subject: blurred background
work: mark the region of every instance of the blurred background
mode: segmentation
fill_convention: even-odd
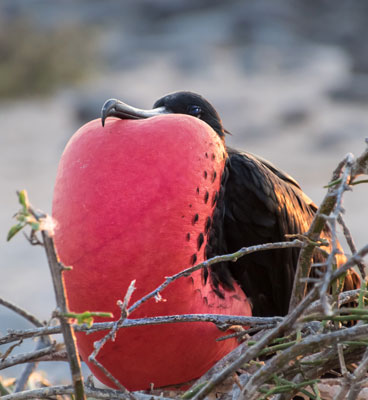
[[[15,191],[27,188],[32,204],[50,214],[53,187],[58,161],[68,139],[86,121],[99,117],[101,106],[106,99],[115,97],[137,107],[150,108],[156,99],[171,91],[188,90],[198,92],[212,102],[222,117],[224,125],[233,135],[226,138],[228,144],[259,154],[295,177],[307,193],[318,205],[325,192],[322,186],[329,181],[332,171],[348,151],[359,155],[365,147],[364,139],[368,136],[368,43],[367,38],[368,2],[359,1],[261,0],[126,0],[122,2],[111,0],[60,0],[56,2],[41,0],[0,0],[0,163],[1,174],[0,245],[0,267],[1,277],[0,296],[28,309],[42,319],[48,319],[55,306],[47,264],[42,248],[30,246],[20,233],[10,243],[5,242],[7,231],[13,223],[12,216],[19,208]],[[368,243],[368,185],[359,185],[345,196],[346,220],[353,234],[358,248]],[[4,335],[8,328],[25,328],[30,326],[14,314],[0,307],[0,332]],[[44,366],[54,383],[68,379],[67,369],[60,365]],[[6,375],[17,374],[17,370],[1,371]],[[32,343],[22,350],[33,348]]]

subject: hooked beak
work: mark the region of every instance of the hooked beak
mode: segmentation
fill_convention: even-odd
[[[102,126],[104,126],[107,117],[116,117],[122,119],[142,119],[164,114],[170,113],[164,106],[160,107],[150,110],[145,110],[136,108],[128,105],[116,99],[108,99],[104,104],[102,108],[101,114]]]

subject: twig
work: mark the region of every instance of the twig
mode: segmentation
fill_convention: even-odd
[[[85,400],[83,379],[78,352],[76,348],[76,339],[72,328],[67,320],[60,315],[66,313],[68,313],[68,309],[64,285],[63,272],[65,268],[60,262],[56,253],[51,230],[47,223],[42,224],[42,222],[47,221],[50,217],[42,213],[37,212],[29,205],[27,200],[27,209],[36,219],[40,224],[40,226],[45,225],[41,231],[43,241],[51,274],[54,290],[61,328],[69,360],[69,364],[73,385],[75,392],[76,400]]]
[[[61,329],[60,325],[55,327],[48,327],[36,328],[21,330],[8,330],[9,334],[0,338],[0,345],[10,343],[21,339],[25,339],[30,338],[46,335],[61,333]]]
[[[14,391],[15,392],[19,392],[25,389],[28,381],[31,375],[35,370],[37,367],[38,363],[37,359],[36,359],[26,365],[21,375],[16,381],[16,385]],[[47,337],[41,337],[38,341],[36,347],[36,351],[44,349],[51,344],[51,340]]]
[[[36,363],[41,362],[68,362],[68,358],[66,350],[65,349],[61,350],[56,349],[55,351],[45,355],[35,358],[35,359],[31,361]],[[62,343],[58,343],[59,346]]]
[[[346,329],[319,335],[311,335],[307,337],[300,342],[278,354],[268,361],[266,365],[253,374],[245,386],[242,392],[242,396],[248,400],[252,400],[256,398],[258,390],[261,386],[263,384],[269,380],[273,373],[279,372],[288,365],[288,360],[295,360],[299,355],[303,354],[303,355],[327,345],[340,341],[349,339],[366,338],[368,334],[368,325],[365,324]]]
[[[313,288],[297,307],[293,310],[272,330],[266,334],[253,346],[249,348],[235,361],[212,378],[193,398],[193,400],[198,400],[202,399],[214,389],[219,384],[244,364],[257,356],[259,352],[273,340],[287,330],[291,328],[297,319],[301,314],[312,302],[315,298],[317,294],[317,289]]]
[[[352,175],[354,178],[360,175],[364,174],[368,174],[368,138],[365,139],[366,144],[366,148],[362,155],[358,157],[355,164],[353,168]]]
[[[277,242],[251,246],[243,248],[233,253],[214,257],[192,267],[185,269],[174,275],[165,278],[164,282],[154,290],[134,303],[129,309],[128,312],[130,314],[148,300],[159,295],[166,287],[176,280],[182,277],[186,277],[200,269],[209,267],[210,265],[222,262],[231,261],[235,262],[240,258],[248,254],[255,252],[276,249],[299,247],[303,247],[303,242],[297,239],[296,239],[291,242]]]
[[[352,154],[347,155],[344,160],[339,163],[332,176],[331,183],[327,193],[316,213],[311,225],[306,235],[311,241],[317,241],[326,223],[326,216],[329,216],[337,203],[341,202],[342,193],[348,188],[347,184],[352,182],[359,174],[368,173],[368,146],[359,158],[352,162],[353,158]],[[310,273],[312,258],[315,246],[312,244],[306,244],[300,251],[298,263],[291,297],[289,307],[290,311],[299,303],[306,293],[307,283],[304,279],[308,277]],[[349,164],[345,171],[344,177],[340,178],[343,167]],[[345,180],[349,177],[349,181]]]
[[[18,314],[37,327],[41,327],[45,325],[35,316],[24,309],[0,297],[0,304],[4,306]],[[25,367],[20,377],[17,379],[16,384],[14,391],[18,392],[24,389],[30,376],[35,369],[37,365],[34,361]],[[40,350],[51,344],[50,338],[44,337],[39,340],[36,347],[36,350]]]
[[[159,316],[147,318],[133,319],[127,319],[120,325],[118,329],[128,328],[132,327],[154,325],[170,323],[191,322],[211,322],[219,326],[230,325],[259,326],[263,327],[268,324],[276,325],[284,319],[281,317],[259,317],[237,316],[218,314],[182,314],[184,315],[163,316]],[[7,335],[0,338],[0,345],[10,343],[21,339],[25,339],[45,335],[49,335],[61,333],[61,325],[56,326],[22,330],[13,330]],[[75,331],[81,331],[89,333],[93,333],[99,331],[112,329],[116,324],[116,322],[103,322],[99,323],[95,323],[90,327],[85,324],[81,325],[71,325]]]
[[[346,398],[348,400],[355,400],[359,394],[363,378],[365,377],[368,367],[368,348],[367,348],[361,362],[354,372],[351,379],[352,383],[349,390],[348,395]]]
[[[308,278],[310,273],[312,258],[315,247],[314,242],[318,241],[326,222],[325,216],[329,216],[335,206],[338,195],[335,186],[331,186],[329,189],[316,213],[308,231],[306,235],[311,241],[311,243],[306,243],[301,250],[299,256],[297,267],[295,274],[294,283],[289,306],[289,310],[293,310],[305,295],[307,287],[307,282],[303,279]],[[339,176],[349,157],[349,154],[338,166],[334,172],[332,178],[332,182],[335,182]],[[346,182],[339,181],[339,188],[344,187]]]
[[[341,266],[332,274],[330,282],[335,281],[333,280],[337,279],[344,274],[351,268],[355,265],[357,264],[357,262],[361,261],[363,257],[367,254],[368,254],[368,245],[366,245],[357,252],[354,254]]]
[[[330,221],[331,232],[332,236],[332,249],[326,263],[327,268],[326,269],[319,285],[320,289],[319,289],[321,301],[325,315],[332,315],[332,309],[327,299],[328,297],[328,293],[331,281],[331,277],[334,269],[334,265],[335,255],[339,252],[336,229],[336,221],[342,210],[342,198],[343,194],[348,188],[347,184],[350,178],[354,160],[354,156],[350,153],[346,155],[345,163],[345,167],[341,178],[341,182],[335,190],[336,200]]]
[[[67,386],[55,386],[42,388],[33,390],[29,390],[18,393],[11,394],[1,397],[2,400],[23,400],[35,398],[47,398],[60,395],[74,395],[74,388],[69,385]],[[93,388],[86,386],[84,388],[85,394],[89,397],[99,399],[119,399],[126,400],[127,396],[125,393],[110,389],[101,389]],[[170,400],[170,399],[160,396],[149,395],[141,393],[135,393],[135,397],[139,400]]]
[[[348,303],[356,299],[360,294],[362,290],[363,289],[354,289],[356,290],[352,290],[340,293],[338,299],[338,306]],[[365,290],[365,295],[368,295],[368,291]]]
[[[0,362],[0,370],[4,369],[17,364],[28,362],[43,356],[51,353],[55,351],[56,347],[55,343],[52,345],[42,349],[36,350],[32,352],[21,354],[14,356],[8,358],[3,361]]]
[[[340,343],[338,343],[337,346],[337,351],[339,359],[341,373],[343,376],[347,376],[348,375],[348,371],[346,365],[343,353],[343,345]]]
[[[343,228],[343,232],[350,249],[352,253],[353,254],[357,252],[357,248],[356,247],[350,231],[345,222],[342,216],[342,214],[340,214],[337,220],[342,227]],[[366,270],[368,267],[366,263],[362,260],[356,263],[359,269],[361,275],[363,279],[364,280],[366,276]]]
[[[38,319],[38,318],[27,311],[16,305],[0,297],[0,304],[9,309],[13,311],[24,318],[32,324],[38,327],[41,327],[45,325]]]
[[[288,379],[292,379],[292,382],[296,384],[309,379],[315,379],[332,370],[339,368],[339,362],[336,350],[334,346],[328,347],[324,350],[305,357],[293,367],[293,366],[284,372],[284,376]],[[362,357],[365,350],[365,347],[354,346],[346,350],[344,356],[345,362],[350,363],[355,362]],[[285,394],[277,396],[275,400],[290,400],[297,394],[297,390],[293,390]]]
[[[195,382],[188,391],[189,392],[193,393],[193,391],[197,393],[199,392],[198,388],[202,388],[206,384],[211,381],[214,377],[223,371],[224,368],[227,367],[237,360],[243,353],[249,349],[248,340],[241,344],[225,356],[220,360]],[[260,332],[259,332],[252,337],[252,340],[258,340],[262,338],[267,331],[265,330]],[[190,398],[194,398],[191,395]]]
[[[87,359],[98,367],[122,392],[124,392],[127,397],[133,400],[136,398],[117,380],[102,364],[98,362],[96,358],[99,352],[103,347],[109,340],[115,340],[116,333],[123,324],[129,314],[127,307],[131,297],[135,289],[135,280],[133,280],[129,286],[125,296],[123,302],[119,301],[117,302],[121,310],[121,316],[118,321],[114,322],[111,331],[100,340],[93,343],[94,350]]]

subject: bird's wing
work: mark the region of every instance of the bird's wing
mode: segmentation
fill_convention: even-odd
[[[245,246],[272,242],[285,241],[285,234],[302,233],[306,232],[313,217],[316,207],[312,201],[304,194],[295,180],[288,175],[278,170],[268,162],[248,153],[241,153],[228,148],[229,160],[227,165],[228,171],[228,178],[225,184],[223,203],[223,232],[217,232],[223,239],[225,246],[221,251],[233,252]],[[254,253],[246,256],[233,263],[216,267],[211,271],[212,281],[216,287],[220,283],[225,287],[231,284],[230,279],[234,278],[241,286],[252,303],[254,315],[283,315],[287,313],[289,301],[299,249],[281,249]]]

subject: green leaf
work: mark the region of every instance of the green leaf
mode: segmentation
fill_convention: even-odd
[[[75,313],[71,312],[63,314],[62,315],[63,317],[76,319],[78,325],[87,324],[89,328],[90,327],[91,327],[94,321],[94,317],[103,317],[112,318],[113,314],[109,312],[92,312],[86,311],[82,313]]]
[[[28,195],[26,190],[20,190],[22,191],[18,192],[19,203],[23,206],[25,212],[27,211],[29,206]]]
[[[7,241],[9,241],[26,225],[23,223],[19,223],[11,227],[8,233],[7,237]]]

